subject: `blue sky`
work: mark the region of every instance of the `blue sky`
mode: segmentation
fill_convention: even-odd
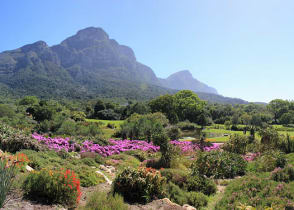
[[[151,67],[158,76],[163,78],[179,70],[189,69],[195,78],[216,88],[222,95],[240,98],[251,101],[261,101],[268,102],[273,99],[278,98],[294,100],[294,1],[290,0],[24,0],[2,0],[0,4],[0,51],[17,48],[23,45],[40,40],[44,40],[50,45],[58,44],[65,38],[74,34],[80,29],[91,26],[102,27],[109,35],[120,43],[131,47],[135,52],[137,60]]]

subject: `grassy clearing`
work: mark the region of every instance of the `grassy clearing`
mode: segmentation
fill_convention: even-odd
[[[103,132],[104,137],[107,139],[113,138],[112,137],[115,132],[117,128],[118,129],[119,129],[121,124],[125,121],[123,120],[104,120],[90,119],[86,119],[87,122],[95,122],[100,123],[102,124],[101,128]],[[113,129],[106,126],[109,124],[111,124],[115,126],[115,128]]]

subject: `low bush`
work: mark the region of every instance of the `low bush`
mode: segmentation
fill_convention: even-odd
[[[92,166],[90,167],[95,166],[93,167],[97,166],[96,161],[95,163],[95,159],[91,158],[83,158],[82,161],[85,165]]]
[[[240,154],[245,154],[247,150],[247,147],[249,143],[248,137],[243,135],[239,135],[235,134],[235,135],[230,136],[229,142],[228,140],[222,147],[224,150],[230,152]]]
[[[294,169],[292,165],[287,165],[286,167],[282,169],[283,168],[276,168],[271,174],[271,179],[278,182],[284,182],[288,183],[289,182],[294,181]]]
[[[92,170],[83,168],[83,169],[80,170],[78,174],[80,179],[80,183],[82,187],[88,187],[97,185],[101,183],[104,183],[105,181],[104,177],[101,175]]]
[[[271,150],[264,153],[254,161],[248,164],[248,166],[247,170],[253,172],[270,172],[279,167],[282,168],[285,166],[287,161],[286,158],[285,154],[278,151],[275,151]]]
[[[169,138],[169,139],[174,140],[176,140],[180,138],[182,134],[180,129],[176,126],[170,126],[172,127],[168,127],[167,130],[167,134]]]
[[[125,153],[132,156],[136,158],[140,161],[142,162],[146,160],[148,157],[146,153],[146,152],[139,150],[129,150],[131,151],[126,151]]]
[[[254,207],[257,209],[265,209],[270,206],[274,209],[294,209],[293,201],[294,197],[294,193],[293,189],[294,187],[294,183],[287,184],[285,183],[279,183],[271,180],[263,174],[255,177],[255,175],[247,176],[234,180],[228,185],[222,198],[217,204],[215,208],[217,210],[238,209],[238,206],[241,204]]]
[[[189,205],[193,206],[197,209],[201,209],[199,208],[203,207],[207,206],[208,202],[208,197],[202,193],[200,192],[189,192],[187,195],[187,200]]]
[[[171,182],[169,182],[166,187],[166,192],[168,196],[168,197],[171,201],[180,205],[188,204],[187,203],[188,201],[187,196],[187,192],[186,192],[183,190],[177,185]]]
[[[23,185],[23,189],[26,197],[33,200],[36,200],[43,203],[50,204],[56,203],[65,205],[69,207],[73,207],[77,205],[80,199],[81,194],[80,189],[80,181],[76,177],[74,172],[69,170],[56,170],[54,171],[45,169],[38,172],[33,172],[28,176]]]
[[[160,171],[162,176],[166,178],[167,182],[171,182],[170,181],[174,183],[180,187],[183,188],[185,188],[187,184],[187,180],[189,175],[187,171],[179,169],[161,169]]]
[[[199,208],[207,206],[208,202],[208,197],[202,193],[200,192],[196,192],[190,191],[192,192],[187,192],[183,190],[178,186],[171,182],[170,181],[167,185],[166,189],[168,197],[171,201],[176,203],[180,205],[188,204],[195,207],[195,208],[199,209]]]
[[[138,169],[126,168],[117,176],[113,182],[113,193],[118,193],[122,195],[126,201],[130,202],[134,202],[145,203],[157,198],[161,198],[164,196],[163,191],[164,184],[166,179],[162,177],[159,172],[153,169],[149,168],[140,168]]]
[[[97,209],[102,210],[127,210],[128,208],[128,207],[124,202],[123,198],[119,195],[118,194],[112,195],[110,195],[104,192],[97,191],[92,194],[87,202],[85,207],[80,209],[89,210]]]
[[[193,163],[192,168],[192,174],[199,175],[199,174],[204,175],[208,177],[219,178],[233,178],[236,176],[240,176],[245,174],[247,163],[240,155],[234,153],[230,153],[225,151],[219,151],[215,150],[217,151],[203,152],[199,153],[199,154],[195,162]]]
[[[194,174],[188,178],[187,183],[187,187],[188,191],[194,191],[201,192],[207,195],[210,195],[215,193],[217,188],[216,189],[216,184],[211,179],[207,178],[204,176],[200,174]]]
[[[190,121],[185,121],[177,123],[177,126],[183,131],[192,131],[196,130],[197,126],[197,124],[189,122]]]
[[[9,152],[14,153],[23,149],[29,149],[37,151],[45,150],[44,146],[40,144],[30,136],[27,135],[18,130],[9,127],[1,123],[0,124],[0,148],[1,150]]]

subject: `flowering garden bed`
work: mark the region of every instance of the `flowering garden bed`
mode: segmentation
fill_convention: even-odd
[[[116,140],[110,139],[109,141],[112,145],[103,146],[99,145],[87,140],[80,144],[70,141],[70,138],[65,138],[57,137],[53,138],[47,137],[37,134],[33,134],[32,137],[40,143],[44,144],[51,150],[59,151],[64,150],[68,152],[75,151],[76,148],[80,148],[80,152],[95,152],[105,157],[117,154],[121,152],[133,150],[138,150],[156,152],[161,148],[145,141],[139,140]],[[181,148],[182,151],[185,152],[199,150],[199,145],[194,144],[190,141],[180,141],[174,140],[170,142],[170,143]],[[214,150],[219,149],[221,144],[215,143],[212,146],[203,148],[206,151]]]

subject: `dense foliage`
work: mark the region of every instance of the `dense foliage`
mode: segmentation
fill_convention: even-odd
[[[193,164],[193,172],[195,175],[199,174],[204,175],[208,177],[219,178],[233,178],[236,176],[244,175],[246,169],[247,163],[240,155],[223,151],[212,151],[208,152],[200,153],[196,160]]]
[[[157,198],[163,198],[163,186],[165,182],[165,178],[161,177],[160,173],[153,169],[149,168],[140,168],[138,169],[126,168],[116,177],[113,183],[113,193],[118,193],[122,195],[126,201],[133,202],[138,202],[145,203]]]
[[[80,181],[76,177],[75,172],[68,170],[45,170],[45,169],[38,172],[34,172],[29,175],[25,181],[23,187],[25,194],[28,198],[41,201],[47,203],[58,203],[66,205],[70,207],[74,207],[79,203],[81,195],[80,186]]]
[[[263,175],[257,176],[254,175],[250,176],[246,176],[242,178],[234,180],[233,182],[229,184],[227,188],[223,197],[217,205],[215,209],[219,210],[222,209],[235,209],[242,204],[255,207],[258,209],[264,209],[267,207],[271,207],[274,209],[292,209],[294,206],[293,202],[294,198],[293,183],[288,184],[275,182],[269,179]]]

